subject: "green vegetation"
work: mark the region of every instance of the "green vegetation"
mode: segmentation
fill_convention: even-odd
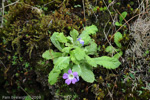
[[[52,85],[57,82],[57,78],[63,69],[63,72],[67,71],[65,70],[71,68],[74,72],[78,72],[78,75],[82,77],[82,79],[86,81],[86,82],[93,83],[95,79],[94,74],[92,71],[93,68],[91,67],[97,67],[97,65],[101,65],[104,67],[108,69],[113,69],[117,68],[121,64],[118,60],[117,58],[113,57],[104,56],[100,57],[91,58],[90,55],[95,55],[96,57],[97,51],[97,45],[94,41],[90,36],[96,34],[97,29],[98,30],[96,26],[92,25],[92,26],[85,27],[85,28],[80,35],[79,35],[78,31],[74,29],[71,31],[70,32],[70,36],[65,37],[63,33],[54,32],[50,39],[54,45],[60,52],[55,52],[51,49],[44,52],[42,56],[44,58],[48,60],[52,59],[54,64],[54,67],[52,71],[50,72],[48,82]],[[116,42],[115,40],[116,44],[117,44],[119,40],[116,40],[120,38],[119,36],[115,36]],[[85,42],[83,44],[79,42],[79,38],[80,39]]]
[[[149,16],[149,2],[144,1],[130,0],[5,0],[5,9],[3,19],[3,26],[0,30],[0,80],[0,96],[24,96],[24,100],[31,100],[30,97],[39,96],[43,100],[47,99],[78,100],[78,99],[85,100],[105,100],[116,99],[120,100],[141,99],[148,100],[150,97],[150,86],[149,82],[150,68],[150,56],[149,49],[150,51],[149,30]]]

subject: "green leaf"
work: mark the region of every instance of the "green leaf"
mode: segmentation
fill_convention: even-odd
[[[80,76],[82,72],[81,70],[81,66],[79,65],[74,65],[72,68],[73,73],[74,72],[78,72],[79,77]]]
[[[43,8],[46,12],[48,9],[48,7],[43,7]]]
[[[56,37],[57,37],[58,41],[62,43],[67,43],[67,40],[63,33],[59,33]]]
[[[123,54],[123,52],[121,50],[120,52],[114,55],[113,58],[119,59]]]
[[[64,70],[60,72],[62,73],[68,73],[68,70],[71,69],[72,69],[73,63],[70,63],[67,68],[63,69]]]
[[[72,48],[73,47],[66,47],[62,49],[62,52],[69,53]]]
[[[120,16],[119,18],[120,22],[121,24],[124,18],[125,20],[126,15],[127,17],[127,12],[123,12]],[[121,17],[121,15],[122,15],[122,16]]]
[[[54,32],[52,36],[50,37],[51,41],[56,48],[61,51],[62,51],[63,46],[60,44],[57,38],[57,36],[60,34],[58,32]]]
[[[82,6],[78,4],[79,5],[74,5],[75,8],[80,7]]]
[[[96,33],[98,30],[96,26],[94,25],[90,25],[92,26],[85,27],[85,28],[82,32],[79,37],[80,38],[83,40],[84,40],[84,45],[88,45],[91,41],[91,37],[89,35],[93,34],[97,34]]]
[[[129,73],[130,77],[133,79],[135,79],[135,75],[131,73]]]
[[[115,25],[118,26],[122,26],[122,24],[118,22],[115,22]]]
[[[30,96],[29,95],[25,97],[25,100],[32,100]]]
[[[53,85],[57,82],[57,78],[58,78],[60,73],[62,72],[60,71],[56,71],[52,70],[49,74],[48,79],[49,84],[52,85]]]
[[[77,30],[73,29],[74,30],[70,31],[70,35],[73,39],[74,43],[76,41],[79,34]]]
[[[120,32],[116,32],[118,33],[115,33],[114,37],[114,41],[119,48],[123,47],[122,46],[120,42],[120,40],[124,39],[123,38],[122,34]]]
[[[88,35],[96,34],[96,33],[98,30],[96,26],[94,25],[90,25],[92,26],[85,27],[85,28],[82,32],[79,37],[80,38],[83,40],[84,40],[84,45],[88,45],[90,43],[91,39],[92,38]]]
[[[82,32],[82,34],[88,34],[89,35],[96,34],[96,33],[98,30],[96,26],[94,25],[89,26],[85,27],[85,28]]]
[[[94,74],[88,67],[87,65],[82,65],[81,70],[82,71],[81,76],[84,81],[91,83],[93,83],[95,79]]]
[[[107,48],[105,50],[106,52],[113,53],[115,52],[115,48],[112,46],[107,46]]]
[[[76,59],[75,55],[74,50],[70,52],[71,61],[76,64],[77,64],[81,63]]]
[[[97,67],[97,64],[94,59],[89,57],[90,56],[86,56],[87,63],[92,66],[95,67]]]
[[[54,52],[53,50],[46,50],[42,55],[42,57],[46,59],[47,60],[53,59],[58,57],[62,56],[62,53],[58,52]]]
[[[120,51],[120,49],[117,49],[112,46],[107,46],[107,48],[105,50],[106,52],[111,53],[115,53],[116,51]]]
[[[118,59],[112,57],[111,59],[111,57],[103,56],[102,57],[94,58],[96,63],[103,66],[104,67],[108,69],[114,69],[120,66],[121,63],[120,63]]]
[[[82,49],[78,47],[76,48],[74,48],[76,49],[72,51],[74,51],[74,55],[76,59],[80,61],[81,60],[83,60],[85,56],[85,51]]]
[[[147,49],[143,55],[144,57],[148,55],[149,53],[149,49],[148,51]]]
[[[54,67],[55,71],[59,71],[68,67],[70,61],[70,57],[59,57],[54,63]]]
[[[67,36],[67,38],[72,44],[73,42],[73,38],[69,36]]]
[[[85,48],[87,52],[86,53],[86,54],[91,55],[93,55],[97,53],[97,44],[93,41],[91,41],[89,46],[86,46]]]

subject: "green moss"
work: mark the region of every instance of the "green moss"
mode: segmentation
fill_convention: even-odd
[[[50,34],[47,33],[50,32],[52,33],[56,31],[61,32],[63,32],[67,34],[70,30],[74,28],[78,30],[80,29],[80,18],[75,15],[72,15],[70,11],[71,10],[63,7],[59,9],[61,10],[56,11],[50,15],[44,15],[42,10],[35,8],[28,4],[22,3],[18,3],[17,5],[11,6],[9,11],[5,18],[7,21],[5,24],[2,32],[8,37],[7,40],[9,43],[10,41],[14,51],[15,50],[20,55],[21,55],[21,51],[26,49],[25,53],[27,53],[31,56],[33,49],[41,48],[50,47],[50,39],[49,41]]]
[[[55,49],[51,44],[50,37],[52,33],[56,31],[60,32],[64,32],[65,35],[69,34],[70,30],[74,28],[79,31],[82,27],[79,22],[82,21],[79,17],[72,13],[70,8],[61,7],[59,10],[56,10],[50,14],[46,15],[45,16],[44,11],[28,4],[21,2],[15,5],[11,6],[10,7],[8,12],[9,13],[5,15],[5,19],[6,21],[2,30],[0,30],[3,35],[7,44],[7,48],[10,52],[10,54],[5,54],[8,55],[12,58],[11,56],[15,55],[19,57],[15,60],[11,60],[10,58],[10,62],[11,66],[16,66],[17,70],[22,71],[22,68],[21,68],[17,66],[22,66],[25,70],[31,72],[29,71],[34,70],[38,72],[42,71],[44,74],[48,74],[53,65],[52,64],[48,64],[42,65],[37,62],[44,61],[41,57],[42,53],[49,48],[51,48]],[[25,69],[24,63],[26,62],[30,63],[30,67],[26,68]],[[22,57],[23,61],[18,60]],[[48,67],[51,66],[50,68]]]

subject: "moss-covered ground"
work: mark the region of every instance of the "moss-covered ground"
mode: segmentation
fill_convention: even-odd
[[[150,40],[149,35],[149,31],[147,28],[147,36],[144,35],[145,42],[142,40],[143,43],[147,43],[147,45],[143,49],[138,43],[137,38],[134,37],[135,35],[142,34],[142,30],[138,34],[137,32],[134,24],[139,18],[148,19],[144,21],[150,22],[148,18],[149,6],[149,0],[5,0],[5,11],[3,27],[0,30],[0,100],[7,96],[39,96],[42,98],[39,100],[149,100],[150,98],[150,60],[149,58],[150,54],[149,52],[150,48],[148,44],[146,40]],[[124,46],[120,49],[123,51],[123,56],[119,58],[121,64],[118,68],[114,70],[110,70],[106,69],[101,66],[97,68],[93,69],[96,79],[94,83],[87,83],[81,79],[79,82],[74,85],[67,86],[61,77],[56,84],[51,86],[48,82],[48,73],[52,70],[53,66],[52,61],[49,61],[42,58],[42,55],[44,51],[51,48],[56,51],[56,49],[51,43],[50,38],[53,32],[63,32],[67,36],[72,29],[76,29],[80,33],[85,28],[83,27],[91,25],[94,24],[99,28],[97,34],[92,36],[100,48],[98,52],[99,56],[109,55],[104,49],[111,44],[116,47],[113,36],[118,31],[122,33],[123,39],[119,42]],[[119,17],[122,12],[127,12],[127,17],[123,21],[123,25],[119,26],[115,25],[115,22],[119,21]],[[138,53],[135,54],[135,49],[133,53],[132,47],[136,45],[142,51],[142,55],[137,55]],[[147,23],[145,27],[149,24]]]

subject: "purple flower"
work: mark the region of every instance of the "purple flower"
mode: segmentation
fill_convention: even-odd
[[[68,71],[68,74],[66,73],[63,74],[63,79],[66,79],[65,82],[67,85],[70,85],[71,83],[74,84],[79,81],[79,77],[77,72],[72,72],[72,70],[70,68]]]
[[[80,42],[80,45],[81,43],[83,47],[84,44],[84,40],[83,40],[80,38],[76,39]]]

